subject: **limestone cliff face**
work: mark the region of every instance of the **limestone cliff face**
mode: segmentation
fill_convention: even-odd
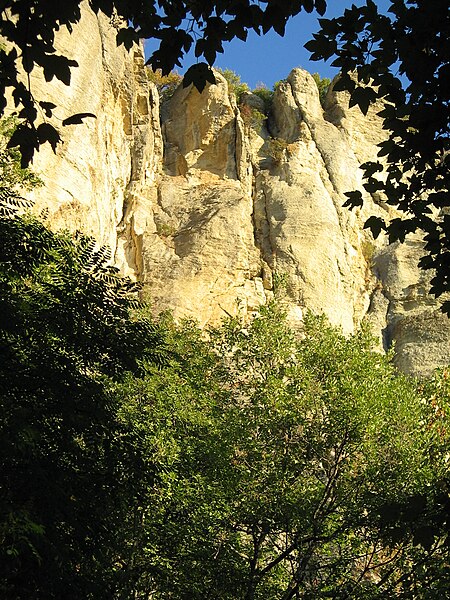
[[[52,227],[78,229],[96,237],[101,244],[109,244],[116,261],[129,273],[139,273],[138,239],[145,227],[145,218],[139,210],[130,215],[131,209],[158,168],[162,150],[159,122],[157,92],[147,83],[142,50],[136,46],[129,54],[123,47],[117,48],[114,21],[90,11],[86,3],[81,3],[81,19],[71,34],[62,29],[57,35],[57,49],[63,54],[77,61],[80,66],[72,69],[71,83],[69,87],[58,81],[47,83],[36,68],[31,75],[31,86],[34,96],[57,105],[53,122],[60,132],[62,141],[55,156],[48,146],[43,147],[34,160],[33,169],[44,179],[45,189],[38,189],[34,194],[37,210],[47,208],[49,212],[48,220]],[[85,119],[84,124],[61,127],[61,121],[70,115],[83,112],[93,113],[97,117]]]
[[[440,312],[436,301],[428,295],[428,279],[416,266],[421,250],[420,239],[411,237],[406,244],[388,246],[383,238],[375,242],[362,226],[369,214],[391,215],[380,197],[369,197],[363,189],[359,164],[376,157],[376,145],[384,136],[375,106],[365,118],[357,108],[349,109],[346,94],[329,92],[324,108],[320,104],[316,85],[309,73],[295,68],[275,94],[271,119],[251,123],[252,107],[258,107],[259,99],[250,95],[244,101],[248,109],[241,112],[221,75],[201,94],[191,87],[178,89],[172,99],[161,108],[161,121],[156,91],[147,81],[141,49],[135,48],[129,53],[116,47],[114,25],[84,8],[83,18],[73,36],[60,36],[61,49],[79,62],[71,87],[43,84],[37,76],[33,84],[44,98],[59,105],[64,116],[77,112],[94,112],[98,117],[82,125],[68,127],[56,156],[49,152],[41,153],[34,166],[46,183],[45,192],[38,191],[38,206],[49,206],[51,226],[82,229],[112,247],[114,259],[123,272],[144,280],[144,296],[152,302],[155,311],[171,308],[177,317],[194,317],[204,326],[239,311],[250,317],[259,305],[271,299],[277,280],[286,280],[286,301],[293,324],[300,324],[304,309],[325,313],[331,322],[352,333],[365,318],[370,321],[385,348],[396,342],[398,366],[414,374],[426,374],[435,366],[450,363],[450,323]],[[366,201],[362,210],[353,213],[342,207],[345,191],[362,190]]]

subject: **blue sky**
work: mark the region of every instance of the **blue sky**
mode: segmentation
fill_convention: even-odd
[[[246,43],[237,39],[229,43],[224,44],[224,54],[218,55],[215,65],[223,69],[228,68],[239,74],[242,80],[247,82],[252,89],[261,82],[271,88],[275,82],[286,77],[293,67],[302,67],[311,72],[319,72],[322,77],[334,77],[338,70],[322,62],[309,62],[309,53],[302,47],[319,28],[318,15],[301,12],[287,23],[285,36],[281,37],[272,31],[262,37],[250,30]],[[328,0],[328,8],[325,17],[330,18],[341,15],[346,7],[350,7],[353,3],[359,5],[366,2],[359,0]],[[191,51],[183,61],[183,68],[178,70],[182,74],[187,68],[197,61]],[[389,0],[374,0],[381,10],[385,10],[390,3]],[[146,49],[148,53],[151,46],[151,42],[147,42]]]

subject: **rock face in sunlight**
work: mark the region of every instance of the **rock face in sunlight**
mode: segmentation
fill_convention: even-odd
[[[147,81],[142,50],[136,46],[128,53],[123,47],[117,48],[114,23],[102,15],[97,16],[82,2],[81,7],[82,17],[71,35],[64,29],[57,34],[57,48],[63,54],[77,61],[80,66],[72,69],[71,85],[67,86],[54,79],[49,84],[35,68],[32,73],[31,83],[33,94],[57,105],[56,118],[51,121],[61,133],[62,141],[55,156],[47,144],[36,156],[32,166],[45,182],[45,190],[39,189],[34,193],[37,210],[48,208],[50,226],[54,228],[79,229],[97,238],[100,243],[109,245],[116,260],[130,273],[139,272],[140,256],[136,254],[145,225],[140,230],[144,217],[137,209],[132,216],[128,210],[147,188],[153,174],[157,171],[162,151],[159,123],[157,92]],[[83,124],[61,127],[61,121],[74,113],[92,112],[97,118],[86,118]]]
[[[374,106],[365,117],[358,108],[348,109],[348,96],[330,91],[322,108],[315,82],[307,72],[296,68],[276,90],[269,119],[258,118],[259,99],[247,94],[241,111],[224,78],[218,73],[216,85],[209,85],[201,95],[194,87],[181,88],[160,109],[155,87],[148,83],[141,50],[135,46],[129,53],[116,46],[114,25],[83,8],[83,18],[72,36],[63,33],[58,41],[63,52],[79,62],[70,87],[33,80],[34,90],[60,107],[62,118],[77,112],[94,112],[98,118],[64,128],[63,141],[56,154],[42,150],[33,164],[46,186],[36,192],[37,208],[48,207],[51,227],[81,229],[111,246],[114,260],[123,272],[144,281],[144,296],[151,301],[155,311],[171,308],[177,317],[195,317],[204,327],[238,311],[249,318],[259,306],[269,300],[282,280],[285,286],[285,301],[294,325],[300,326],[304,309],[325,313],[331,322],[350,332],[368,319],[385,349],[396,343],[396,361],[401,368],[418,375],[429,373],[433,367],[450,363],[450,321],[440,313],[438,303],[428,294],[429,276],[416,267],[421,251],[421,239],[410,236],[404,245],[388,245],[385,239],[374,240],[362,224],[372,213],[389,219],[395,214],[378,196],[371,197],[363,190],[359,164],[374,158],[384,134]],[[361,190],[365,200],[363,209],[351,212],[342,207],[346,191]]]

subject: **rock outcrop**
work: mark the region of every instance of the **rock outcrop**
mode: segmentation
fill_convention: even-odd
[[[61,134],[62,140],[55,155],[48,145],[43,146],[34,159],[33,168],[45,182],[45,190],[39,189],[33,194],[37,210],[48,209],[48,223],[54,228],[78,229],[95,237],[100,243],[109,245],[116,260],[128,274],[139,274],[140,257],[137,252],[139,238],[146,226],[145,217],[138,211],[130,213],[131,207],[147,190],[162,156],[162,144],[159,122],[159,99],[155,88],[148,83],[142,49],[136,46],[129,52],[116,44],[117,23],[101,14],[95,14],[86,3],[81,3],[81,21],[74,26],[72,34],[65,30],[59,31],[56,40],[57,50],[77,62],[80,66],[72,69],[70,87],[55,79],[48,83],[37,68],[31,72],[31,88],[35,97],[56,104],[55,117],[51,121]],[[75,113],[93,113],[97,118],[86,118],[82,124],[61,127],[62,120]]]
[[[369,214],[392,216],[380,197],[370,197],[363,189],[359,163],[376,158],[376,145],[384,136],[376,106],[364,117],[358,108],[349,109],[346,94],[330,91],[322,108],[315,82],[307,72],[296,68],[275,92],[270,120],[252,119],[260,100],[250,95],[244,99],[246,110],[241,112],[222,75],[200,95],[192,86],[178,89],[161,111],[161,124],[156,90],[147,80],[141,48],[135,47],[129,52],[116,47],[114,23],[96,16],[83,4],[83,16],[73,35],[60,34],[60,50],[81,64],[74,72],[71,86],[44,83],[37,74],[32,82],[37,95],[58,105],[63,116],[78,112],[94,112],[98,118],[64,129],[63,143],[55,155],[46,150],[40,153],[34,166],[45,182],[45,190],[36,192],[38,209],[48,207],[51,226],[83,230],[111,246],[115,262],[124,272],[144,281],[144,296],[151,301],[155,311],[171,308],[177,317],[195,317],[203,327],[239,310],[250,318],[258,306],[270,300],[279,281],[286,281],[286,301],[293,323],[300,323],[304,309],[325,313],[332,323],[351,333],[364,320],[369,320],[385,349],[396,343],[396,360],[401,368],[417,375],[428,374],[433,367],[450,363],[450,323],[429,294],[428,277],[416,267],[421,250],[420,239],[410,237],[404,245],[388,245],[385,239],[374,241],[363,225]],[[362,190],[365,201],[361,210],[351,212],[342,207],[345,191]]]

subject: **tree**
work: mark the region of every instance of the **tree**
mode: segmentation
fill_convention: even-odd
[[[319,93],[319,98],[322,106],[324,105],[325,99],[329,88],[332,81],[328,78],[321,78],[320,74],[316,72],[316,73],[311,74],[317,86]]]
[[[125,554],[122,542],[123,522],[137,500],[139,482],[144,478],[148,485],[153,475],[150,465],[142,463],[137,433],[124,428],[117,418],[117,400],[110,390],[129,371],[137,374],[158,361],[163,349],[161,333],[151,321],[132,314],[136,304],[136,284],[120,277],[108,261],[109,255],[105,248],[97,249],[94,241],[80,234],[72,237],[67,233],[53,233],[37,218],[18,214],[26,203],[20,199],[17,184],[34,183],[31,173],[21,170],[16,152],[3,149],[1,154],[0,261],[0,447],[2,458],[0,469],[0,593],[2,597],[18,599],[111,598],[116,587],[126,588],[127,574],[119,565]]]
[[[266,0],[264,8],[257,0],[185,2],[181,0],[88,0],[92,10],[106,14],[118,22],[117,43],[129,48],[141,39],[153,38],[160,40],[159,47],[147,61],[153,70],[161,69],[162,75],[169,75],[175,66],[181,66],[180,60],[191,47],[195,47],[195,56],[207,60],[191,67],[185,75],[184,86],[194,83],[201,92],[207,81],[216,82],[211,67],[218,53],[223,52],[223,42],[237,38],[245,40],[249,29],[265,33],[271,29],[283,36],[287,20],[303,10],[325,14],[326,0]],[[56,78],[69,86],[71,77],[71,69],[77,66],[76,61],[57,53],[55,47],[55,32],[64,27],[70,32],[81,17],[80,6],[82,0],[65,0],[63,5],[57,0],[5,0],[1,3],[0,22],[0,35],[6,43],[0,49],[0,117],[6,106],[6,89],[12,94],[21,122],[10,142],[11,146],[19,146],[22,156],[22,166],[27,165],[40,145],[48,143],[55,149],[60,140],[58,131],[45,120],[38,125],[38,111],[51,118],[55,105],[33,96],[29,76],[35,67],[42,67],[46,81]],[[93,114],[67,115],[62,126],[77,123]],[[24,84],[18,73],[25,73],[28,78]]]
[[[158,92],[160,103],[164,103],[172,97],[175,91],[182,82],[183,78],[180,74],[175,71],[170,72],[168,75],[162,75],[161,68],[154,71],[151,69],[147,69],[147,74],[149,81],[155,84]]]
[[[450,17],[448,0],[392,0],[387,15],[379,13],[376,3],[371,0],[366,0],[365,6],[357,7],[353,4],[340,18],[320,20],[321,29],[306,46],[312,53],[313,60],[334,58],[333,65],[341,68],[342,74],[334,89],[350,91],[350,106],[358,105],[365,114],[370,104],[381,98],[385,103],[385,108],[380,112],[389,135],[387,141],[381,143],[378,155],[382,161],[364,163],[365,188],[369,193],[383,192],[386,202],[401,210],[402,216],[386,223],[379,217],[370,217],[366,224],[376,237],[382,229],[387,231],[390,241],[403,240],[408,233],[418,230],[424,232],[425,254],[419,263],[422,268],[435,270],[430,291],[437,296],[450,291],[450,135],[450,101],[448,81],[450,74]],[[348,192],[347,206],[353,207],[362,205],[362,195],[357,192]],[[450,315],[450,300],[443,303],[443,310]]]
[[[158,480],[143,499],[135,552],[136,597],[145,598],[151,589],[154,598],[244,600],[307,598],[378,599],[395,597],[414,600],[436,598],[448,583],[448,548],[445,515],[448,505],[446,454],[449,392],[445,374],[419,390],[415,381],[397,373],[387,357],[372,350],[372,339],[366,330],[348,339],[319,318],[307,317],[303,340],[290,331],[281,308],[277,305],[262,309],[253,322],[245,327],[238,319],[228,321],[224,327],[210,331],[207,342],[191,323],[172,330],[171,339],[174,355],[183,357],[152,377],[130,379],[119,387],[123,396],[121,417],[127,422],[139,422],[150,452],[155,457]],[[439,389],[439,415],[433,399]],[[447,507],[437,512],[436,505]]]

